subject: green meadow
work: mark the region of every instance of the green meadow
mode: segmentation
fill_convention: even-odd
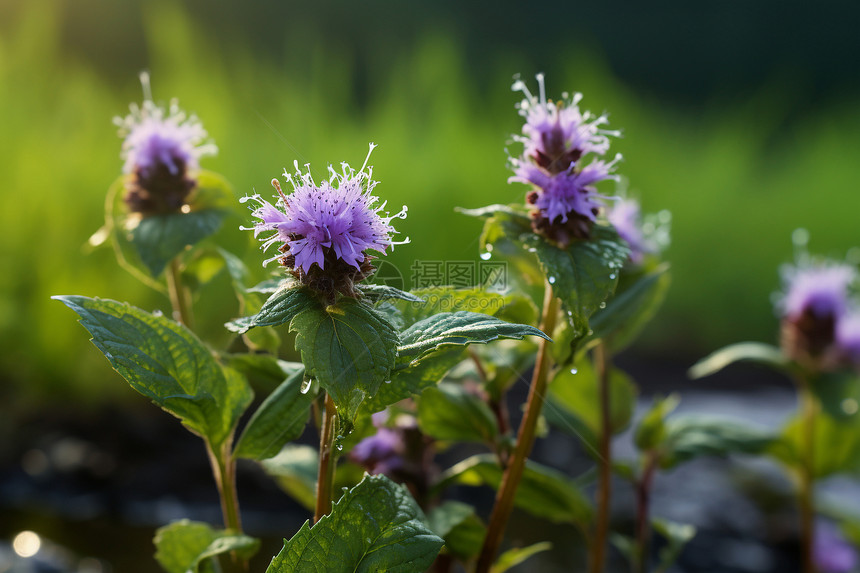
[[[269,181],[297,161],[324,177],[328,163],[361,165],[370,141],[379,145],[372,158],[379,193],[394,211],[407,204],[410,216],[397,227],[412,243],[397,247],[389,258],[408,280],[414,260],[477,260],[480,222],[455,213],[454,208],[521,201],[526,188],[507,183],[505,146],[521,124],[513,105],[520,100],[509,88],[515,72],[527,78],[546,68],[549,92],[582,91],[584,108],[610,112],[611,124],[624,134],[612,147],[626,157],[619,169],[631,194],[640,198],[646,213],[666,209],[672,212],[672,244],[667,255],[673,266],[673,284],[666,304],[632,352],[689,361],[726,343],[747,339],[774,341],[778,333],[770,296],[779,287],[778,266],[793,259],[791,232],[800,226],[810,230],[812,251],[840,257],[860,242],[860,167],[860,108],[850,98],[834,95],[812,109],[799,109],[797,87],[790,73],[766,73],[752,92],[715,95],[704,105],[678,105],[620,82],[598,49],[569,48],[544,66],[504,51],[482,64],[479,82],[472,64],[463,60],[457,35],[428,28],[387,57],[385,66],[359,65],[348,47],[302,30],[300,21],[285,24],[282,55],[270,57],[234,38],[219,38],[174,2],[145,3],[142,12],[146,59],[111,74],[67,47],[60,14],[54,2],[33,2],[7,12],[0,43],[0,227],[0,363],[2,404],[24,411],[39,404],[77,401],[93,405],[135,397],[118,381],[53,294],[78,294],[127,300],[145,309],[168,308],[168,301],[117,267],[111,249],[88,249],[87,239],[102,225],[106,190],[120,173],[120,141],[110,120],[142,97],[136,76],[143,65],[151,72],[155,100],[178,98],[183,108],[197,113],[221,151],[202,165],[227,177],[236,195],[273,193]],[[208,326],[215,329],[238,311],[225,279],[220,279],[197,304],[218,309]],[[262,259],[250,234],[236,229],[237,243],[247,244],[243,259],[263,277]],[[236,201],[237,214],[249,224],[248,212]]]

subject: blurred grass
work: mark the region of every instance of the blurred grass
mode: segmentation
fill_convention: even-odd
[[[221,150],[203,166],[226,175],[238,196],[253,192],[270,193],[269,181],[296,160],[323,175],[327,163],[361,163],[370,140],[380,145],[373,157],[379,192],[394,210],[407,203],[410,216],[397,226],[413,243],[397,247],[390,257],[408,279],[413,259],[476,259],[480,223],[453,213],[453,207],[520,201],[525,188],[507,185],[504,146],[520,125],[513,107],[518,98],[508,90],[514,72],[530,78],[535,71],[516,53],[502,53],[484,64],[495,90],[481,94],[459,56],[457,40],[443,28],[420,36],[394,56],[394,65],[357,71],[353,53],[296,22],[285,23],[285,63],[265,59],[236,41],[207,34],[177,3],[144,3],[143,21],[156,100],[178,97],[183,108],[197,113]],[[774,340],[777,334],[769,294],[778,287],[777,265],[792,259],[790,232],[801,225],[811,231],[812,250],[838,256],[860,241],[857,222],[860,109],[850,101],[837,101],[797,118],[790,76],[765,78],[757,94],[721,98],[707,107],[678,109],[620,84],[597,53],[572,48],[554,64],[565,71],[548,77],[548,92],[583,91],[585,108],[610,111],[612,125],[625,131],[614,147],[626,156],[620,170],[647,210],[669,209],[673,214],[673,287],[665,307],[643,338],[638,350],[676,357],[696,357],[724,343],[746,339]],[[116,267],[111,251],[82,252],[88,236],[102,225],[103,195],[120,170],[119,145],[110,119],[141,99],[136,66],[119,86],[65,50],[53,2],[28,3],[0,39],[0,175],[4,192],[0,218],[0,332],[3,403],[20,407],[87,396],[92,404],[131,396],[123,384],[104,383],[113,376],[70,313],[48,298],[55,294],[81,294],[129,301],[144,308],[165,308],[168,303]],[[206,305],[221,305],[226,316],[235,311],[225,289],[207,296]],[[355,103],[353,84],[365,80],[366,106]],[[255,247],[245,257],[251,267],[260,264]]]

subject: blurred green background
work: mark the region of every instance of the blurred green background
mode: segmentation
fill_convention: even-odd
[[[568,3],[539,9],[516,3],[351,1],[230,3],[224,0],[0,0],[0,253],[1,411],[34,412],[47,403],[94,407],[109,401],[137,399],[111,372],[66,308],[48,298],[55,294],[80,294],[125,300],[147,309],[167,307],[169,303],[118,268],[109,249],[84,252],[88,237],[102,225],[104,193],[120,171],[119,147],[110,119],[141,98],[138,71],[150,70],[156,101],[178,97],[183,108],[197,113],[221,150],[202,165],[226,176],[238,196],[255,191],[270,194],[269,181],[296,159],[322,173],[327,163],[361,163],[370,140],[380,145],[373,157],[379,192],[395,210],[408,203],[410,216],[397,227],[413,240],[389,257],[407,277],[413,261],[475,259],[480,222],[453,213],[454,207],[521,201],[525,188],[506,184],[505,145],[521,126],[510,87],[512,75],[546,71],[549,95],[581,90],[586,108],[611,113],[611,125],[625,133],[613,146],[626,157],[619,170],[648,211],[667,209],[673,213],[673,286],[666,305],[634,351],[672,360],[691,360],[723,344],[744,339],[774,340],[777,332],[769,296],[779,287],[778,266],[792,259],[791,231],[800,226],[810,230],[812,250],[840,257],[859,244],[860,46],[854,25],[860,15],[856,3],[823,2],[812,12],[778,1],[728,2],[708,7],[697,3]],[[213,325],[237,312],[225,287],[198,304],[219,307]],[[249,238],[246,260],[255,269],[261,260]]]

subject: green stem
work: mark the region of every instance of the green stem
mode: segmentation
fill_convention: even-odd
[[[241,533],[242,529],[236,487],[236,463],[230,452],[230,444],[233,440],[226,440],[221,452],[216,453],[207,442],[207,449],[220,498],[225,528]]]
[[[548,340],[541,339],[526,406],[525,414],[520,426],[515,448],[509,459],[502,478],[488,526],[487,532],[476,568],[476,573],[488,573],[500,546],[506,525],[513,508],[516,489],[522,477],[527,459],[531,452],[535,439],[537,426],[547,387],[550,357]],[[547,283],[544,298],[541,330],[550,334],[554,331],[559,305],[551,286]]]
[[[320,518],[331,512],[334,475],[336,465],[335,452],[335,433],[334,428],[336,421],[336,407],[331,397],[326,395],[322,424],[322,429],[320,443],[318,474],[314,523],[318,522]]]
[[[181,271],[178,257],[171,260],[168,271],[166,275],[168,287],[168,292],[173,310],[173,318],[183,324],[190,329],[193,329],[193,316],[191,308],[191,300],[189,291],[183,285],[181,279]]]
[[[799,386],[803,436],[802,447],[802,466],[800,470],[799,501],[801,524],[801,548],[804,573],[816,573],[817,569],[814,562],[813,545],[815,535],[814,486],[815,450],[815,427],[817,408],[815,398],[806,380],[801,380]]]
[[[612,436],[610,398],[609,365],[609,356],[605,344],[601,342],[594,349],[595,370],[598,378],[600,406],[600,420],[601,426],[599,438],[599,457],[598,461],[599,473],[599,478],[596,496],[596,517],[594,538],[591,547],[590,564],[589,569],[590,573],[601,573],[605,566],[607,541],[609,528],[609,510],[611,494],[611,440]]]

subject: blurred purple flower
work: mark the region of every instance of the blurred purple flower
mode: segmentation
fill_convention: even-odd
[[[848,299],[848,287],[856,279],[856,271],[849,265],[829,262],[788,267],[783,272],[783,278],[787,288],[784,296],[779,303],[779,307],[784,316],[791,319],[797,318],[808,312],[819,318],[833,317],[835,319],[843,315],[847,309]]]
[[[124,160],[123,172],[134,176],[126,184],[128,193],[124,199],[132,211],[146,213],[176,211],[184,205],[188,195],[197,182],[187,174],[199,169],[199,158],[205,155],[214,155],[217,151],[216,145],[207,139],[207,134],[196,116],[187,116],[173,99],[167,109],[156,105],[151,98],[148,73],[141,73],[141,80],[145,96],[142,106],[131,104],[129,116],[113,118],[119,129],[119,135],[124,138],[121,155]]]
[[[244,198],[240,201],[255,200],[260,206],[253,211],[253,216],[261,219],[251,228],[256,236],[268,231],[275,231],[272,235],[263,238],[262,250],[267,250],[272,244],[281,243],[280,254],[265,261],[264,265],[274,260],[308,274],[314,264],[321,270],[326,268],[327,257],[340,260],[359,271],[366,259],[365,251],[370,250],[384,253],[389,246],[402,243],[393,241],[391,236],[397,232],[390,223],[393,218],[406,218],[406,206],[396,215],[381,214],[386,204],[377,205],[378,198],[371,194],[377,182],[372,180],[372,168],[367,168],[367,161],[358,173],[346,163],[342,163],[342,172],[338,173],[330,167],[330,180],[317,185],[310,174],[309,167],[306,173],[301,173],[297,161],[295,177],[285,171],[284,176],[293,184],[294,190],[289,196],[283,193],[277,180],[272,181],[281,198],[274,206],[258,195]]]
[[[164,166],[171,175],[176,175],[184,169],[195,170],[199,168],[199,157],[217,154],[217,147],[210,141],[206,141],[207,133],[195,115],[188,116],[179,108],[176,100],[171,101],[168,109],[156,105],[151,99],[148,74],[143,73],[141,78],[146,96],[142,106],[130,105],[130,115],[123,118],[119,117],[114,118],[114,123],[119,127],[119,135],[124,138],[121,155],[125,160],[123,171],[127,173],[140,172],[143,177],[152,177],[159,166]]]
[[[403,463],[404,444],[402,434],[398,430],[384,427],[378,429],[377,433],[362,440],[355,445],[349,455],[352,461],[366,468],[370,474],[389,473],[401,467]]]
[[[817,567],[822,573],[849,573],[856,570],[858,563],[858,552],[852,545],[848,543],[838,529],[828,522],[818,524],[813,542],[813,557]]]

